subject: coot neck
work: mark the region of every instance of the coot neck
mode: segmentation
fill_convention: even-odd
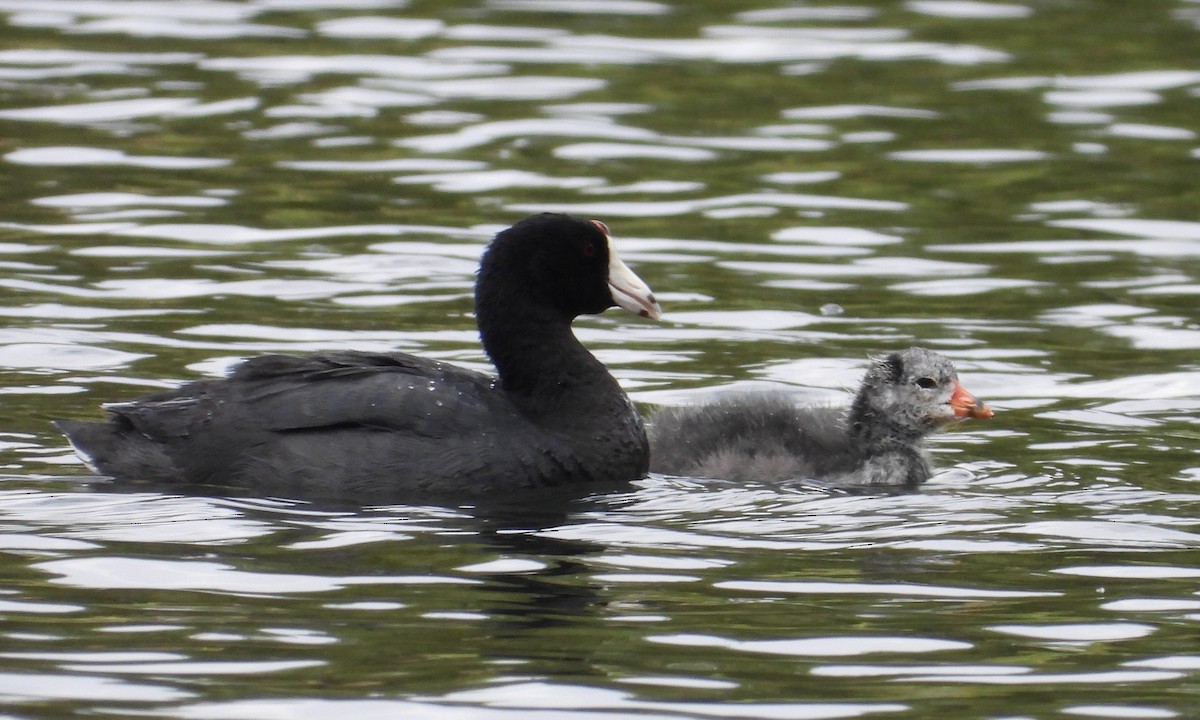
[[[483,346],[497,370],[500,388],[529,411],[538,414],[552,414],[563,399],[568,398],[576,405],[590,398],[600,402],[609,402],[614,394],[623,399],[623,394],[607,370],[576,338],[571,327],[572,317],[537,300],[520,287],[490,292],[486,302],[476,302],[477,321]]]
[[[847,419],[847,431],[854,444],[872,451],[903,450],[913,450],[920,442],[923,435],[909,427],[888,417],[870,406],[863,392],[856,397]]]

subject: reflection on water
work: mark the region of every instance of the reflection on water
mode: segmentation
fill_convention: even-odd
[[[0,408],[0,554],[8,581],[0,591],[0,697],[21,716],[567,718],[1049,717],[1190,717],[1199,662],[1190,631],[1199,618],[1196,515],[1200,241],[1195,2],[1050,4],[940,0],[838,4],[503,0],[464,4],[393,0],[120,1],[0,0],[0,123],[5,205],[0,220]],[[959,427],[931,443],[939,473],[918,495],[867,496],[655,476],[622,493],[534,507],[324,507],[278,498],[194,498],[148,488],[118,493],[88,477],[47,421],[99,415],[98,404],[210,374],[252,353],[404,349],[486,370],[471,316],[471,281],[484,242],[523,214],[555,208],[608,220],[628,262],[658,290],[667,314],[659,325],[608,315],[580,320],[576,331],[641,404],[690,403],[733,388],[785,388],[803,402],[845,404],[870,354],[921,343],[952,357],[965,383],[999,411],[991,424]]]

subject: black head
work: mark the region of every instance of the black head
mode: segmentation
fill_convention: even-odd
[[[562,214],[545,213],[528,217],[496,235],[483,257],[476,287],[476,309],[505,302],[506,297],[522,296],[540,308],[569,321],[580,314],[597,314],[617,304],[645,316],[657,317],[660,311],[649,288],[620,261],[611,245],[608,229],[603,223]]]

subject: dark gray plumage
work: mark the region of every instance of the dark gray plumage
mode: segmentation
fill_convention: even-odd
[[[923,445],[924,437],[964,417],[988,418],[993,412],[959,385],[953,364],[943,356],[922,348],[911,348],[873,361],[848,412],[827,407],[799,407],[783,394],[733,395],[706,405],[661,409],[650,418],[651,471],[669,474],[748,481],[812,480],[837,485],[901,488],[915,488],[931,475],[931,466]]]
[[[235,367],[228,378],[193,382],[174,390],[107,407],[110,419],[102,423],[63,421],[56,423],[93,470],[119,479],[236,488],[260,494],[375,501],[430,495],[462,497],[550,486],[629,482],[647,473],[648,447],[640,415],[612,376],[575,338],[570,323],[578,314],[599,313],[616,304],[645,316],[658,317],[660,310],[650,290],[617,258],[604,224],[554,213],[530,217],[497,235],[484,255],[476,285],[476,316],[485,350],[498,369],[498,378],[402,353],[335,352],[306,356],[271,355],[250,359]]]

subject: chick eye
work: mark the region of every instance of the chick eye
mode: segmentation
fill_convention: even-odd
[[[917,386],[923,389],[931,389],[936,387],[937,385],[936,381],[931,378],[927,377],[922,377],[917,380],[916,383]]]
[[[595,245],[591,243],[587,243],[581,247],[581,253],[584,257],[589,258],[595,257],[596,253],[596,249]]]

